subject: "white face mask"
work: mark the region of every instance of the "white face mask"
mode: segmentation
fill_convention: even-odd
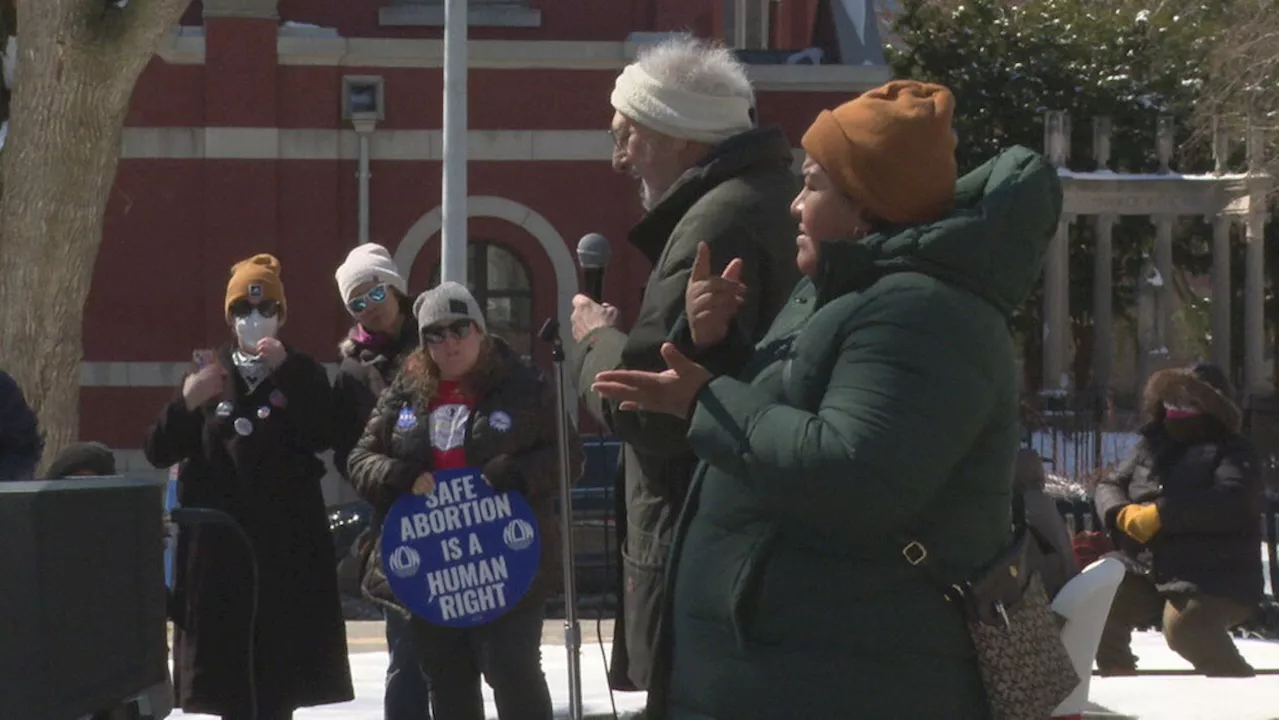
[[[256,309],[246,316],[234,318],[234,330],[243,348],[250,349],[255,349],[258,342],[263,339],[275,336],[278,326],[278,317],[264,317]]]

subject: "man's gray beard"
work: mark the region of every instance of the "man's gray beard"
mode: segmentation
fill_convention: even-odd
[[[646,212],[651,211],[656,204],[658,199],[658,194],[654,193],[648,184],[642,180],[640,183],[640,194],[642,206]]]

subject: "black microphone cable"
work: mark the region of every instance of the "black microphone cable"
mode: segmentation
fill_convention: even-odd
[[[252,580],[247,661],[248,686],[250,703],[249,720],[258,720],[258,703],[254,662],[254,648],[256,640],[256,628],[259,598],[259,569],[255,551],[251,540],[241,524],[225,511],[207,508],[197,508],[175,507],[168,512],[169,521],[180,527],[204,524],[226,526],[232,528],[242,541],[249,554]]]

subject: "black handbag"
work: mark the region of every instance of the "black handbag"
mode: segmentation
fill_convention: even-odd
[[[1038,570],[1041,550],[1026,523],[1025,507],[1021,494],[1015,493],[1013,502],[1014,540],[987,568],[965,581],[948,581],[930,564],[929,551],[919,540],[905,540],[901,551],[907,562],[923,571],[941,591],[944,597],[965,615],[994,720],[1045,720],[1081,682],[1063,642],[1059,623],[1051,608]]]
[[[337,571],[339,590],[342,595],[356,599],[363,599],[362,583],[377,539],[372,528],[366,528],[357,537],[337,565]]]

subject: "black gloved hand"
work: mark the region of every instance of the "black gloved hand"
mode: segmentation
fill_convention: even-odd
[[[526,484],[519,465],[507,454],[501,454],[488,461],[482,468],[482,475],[485,481],[497,492],[517,491],[522,493],[526,492]]]

